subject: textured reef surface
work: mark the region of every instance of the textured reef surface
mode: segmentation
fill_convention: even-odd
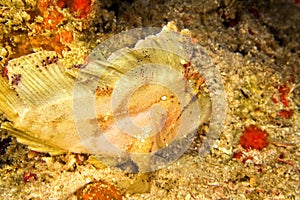
[[[74,69],[81,69],[93,49],[103,41],[122,31],[143,27],[157,27],[161,28],[172,20],[179,29],[188,29],[194,42],[200,44],[213,61],[222,78],[226,92],[227,112],[224,128],[208,155],[200,157],[198,152],[209,131],[209,122],[203,124],[197,132],[197,137],[186,152],[178,159],[164,168],[153,172],[133,174],[119,169],[128,166],[108,167],[89,154],[67,153],[56,155],[33,150],[18,142],[9,131],[3,129],[0,133],[0,199],[97,199],[185,199],[297,199],[299,195],[300,139],[300,117],[299,113],[300,99],[299,73],[300,67],[300,1],[289,0],[267,1],[225,1],[187,0],[183,1],[139,0],[124,1],[114,0],[37,0],[0,0],[0,67],[2,78],[10,76],[7,66],[21,58],[40,52],[52,52],[53,56],[46,57],[37,64],[43,67],[59,63],[72,75]],[[22,77],[17,75],[11,78],[13,87],[21,83]],[[0,124],[10,123],[7,116],[0,114]],[[101,90],[102,93],[110,90]]]

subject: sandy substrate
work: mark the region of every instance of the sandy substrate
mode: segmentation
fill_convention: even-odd
[[[76,18],[66,9],[57,9],[66,20],[50,26],[43,25],[43,17],[38,17],[36,1],[24,0],[9,1],[0,0],[0,27],[0,57],[0,65],[5,66],[8,60],[28,54],[41,49],[54,50],[60,53],[66,66],[70,66],[83,63],[84,57],[100,42],[118,32],[138,27],[149,26],[161,27],[170,21],[174,21],[179,28],[187,28],[212,58],[223,79],[227,97],[227,113],[226,122],[220,138],[211,149],[211,153],[204,157],[199,157],[197,151],[198,144],[194,144],[187,153],[175,162],[161,170],[145,174],[129,174],[115,168],[108,168],[89,161],[87,155],[68,154],[55,156],[32,151],[9,136],[5,131],[1,131],[0,150],[0,199],[76,199],[75,191],[90,182],[101,180],[115,186],[122,194],[124,199],[300,199],[300,152],[299,148],[300,138],[300,88],[299,84],[300,68],[300,4],[292,0],[262,1],[223,1],[187,0],[183,2],[175,0],[168,1],[152,0],[137,0],[122,2],[116,0],[95,2],[88,16],[84,18]],[[269,144],[261,150],[246,150],[238,143],[244,128],[254,124],[267,133]],[[46,42],[55,33],[60,33],[60,39],[50,44]],[[208,125],[204,125],[199,131],[201,140],[205,138]],[[62,37],[65,30],[73,33],[72,41]],[[279,88],[288,88],[284,95]],[[46,29],[39,32],[35,26]],[[236,155],[241,152],[241,157]]]

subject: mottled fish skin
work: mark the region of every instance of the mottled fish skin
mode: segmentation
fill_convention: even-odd
[[[141,140],[126,134],[116,125],[116,120],[126,120],[127,115],[123,115],[121,111],[115,116],[116,112],[111,107],[113,89],[120,76],[138,64],[136,57],[145,57],[139,50],[129,53],[125,49],[122,56],[114,60],[114,65],[109,67],[105,66],[106,78],[99,79],[98,87],[95,93],[96,98],[94,102],[97,122],[94,126],[100,126],[103,132],[94,132],[92,137],[83,138],[78,134],[76,124],[74,117],[73,103],[75,97],[85,102],[86,96],[74,96],[74,86],[77,78],[67,71],[61,63],[59,56],[53,51],[42,51],[11,60],[8,64],[7,69],[8,81],[5,76],[0,77],[0,113],[4,114],[10,122],[4,122],[0,127],[7,130],[21,142],[27,145],[34,150],[55,154],[59,154],[67,151],[77,153],[92,153],[86,147],[87,142],[100,152],[102,148],[93,143],[93,138],[105,136],[108,140],[119,147],[122,151],[137,153],[148,153],[156,150],[164,146],[174,138],[183,112],[181,107],[188,107],[192,101],[192,97],[187,95],[184,103],[178,101],[169,89],[149,84],[138,90],[132,95],[128,107],[131,119],[141,125],[149,123],[149,117],[152,105],[159,105],[167,111],[167,118],[159,118],[162,116],[155,116],[160,121],[165,122],[165,126],[157,135]],[[164,51],[156,51],[150,52],[150,59],[141,59],[145,64],[158,61],[166,64],[175,63],[174,68],[184,74],[184,68],[179,56],[174,55],[170,56]],[[208,95],[202,95],[199,102],[201,113],[200,124],[208,119],[211,109]],[[138,42],[137,47],[148,47],[154,44],[159,46],[164,41],[158,36],[151,36],[156,42],[144,40]],[[92,70],[103,70],[105,62],[97,62]],[[94,116],[86,116],[82,121],[89,123],[95,123]],[[177,41],[170,41],[168,45],[173,48],[177,46]],[[115,152],[105,152],[114,156]],[[191,125],[188,129],[198,128]],[[167,37],[163,31],[161,37]],[[170,48],[165,45],[165,49]]]

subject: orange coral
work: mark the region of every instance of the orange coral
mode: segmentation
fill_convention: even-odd
[[[54,5],[52,1],[53,0],[39,0],[37,6],[41,15],[42,15],[44,19],[43,22],[43,28],[48,30],[53,29],[53,30],[57,30],[58,27],[57,26],[62,23],[65,19],[62,13],[60,13]]]
[[[15,42],[11,45],[12,47],[12,52],[14,52],[9,55],[9,59],[17,58],[18,57],[29,54],[34,52],[34,51],[31,44],[27,41],[29,41],[29,37],[26,33],[17,35],[18,39],[17,41],[13,41]]]
[[[39,11],[39,13],[43,18],[44,19],[41,25],[37,24],[36,23],[35,28],[37,33],[43,33],[44,30],[48,30],[52,33],[50,37],[47,36],[37,35],[30,38],[30,45],[35,48],[42,48],[46,50],[53,50],[61,54],[64,49],[68,48],[61,43],[71,43],[73,40],[73,36],[71,32],[64,30],[61,31],[59,35],[57,32],[60,24],[65,20],[64,16],[53,3],[53,0],[38,0],[37,6]]]
[[[56,35],[53,37],[38,36],[32,37],[30,39],[30,44],[35,48],[42,48],[45,50],[55,51],[58,53],[62,54],[62,52],[66,47],[62,44],[60,43],[59,38],[60,40],[59,35]]]
[[[33,15],[35,18],[37,14],[43,17],[43,20],[41,24],[37,23],[34,27],[37,33],[41,33],[45,30],[49,30],[54,33],[55,32],[57,31],[59,27],[58,26],[67,19],[64,16],[55,5],[53,2],[53,0],[38,0],[37,6],[38,10],[36,15]]]
[[[33,20],[32,19],[33,34],[28,34],[28,32],[21,33],[17,32],[13,32],[5,36],[2,40],[7,43],[11,44],[12,50],[13,53],[9,55],[9,59],[15,58],[32,53],[36,50],[41,49],[47,50],[54,51],[62,55],[62,50],[69,50],[68,44],[73,42],[73,32],[63,29],[59,27],[66,19],[63,14],[58,7],[71,6],[70,10],[85,17],[88,13],[91,5],[91,0],[82,1],[74,0],[56,0],[58,6],[55,5],[55,0],[37,0],[37,9],[36,9],[29,13]],[[42,21],[34,19],[39,16],[42,16]],[[14,37],[14,39],[10,38]]]
[[[239,143],[243,148],[247,150],[251,149],[255,149],[260,150],[267,146],[268,142],[267,141],[267,133],[254,125],[253,125],[244,128],[243,134],[240,138]]]
[[[75,194],[77,195],[78,199],[89,200],[122,200],[122,196],[119,190],[113,186],[109,184],[102,181],[98,181],[100,182],[91,183],[86,186],[85,187],[78,190]]]
[[[49,7],[49,6],[53,5],[52,0],[38,0],[37,5],[38,8],[41,13],[42,13],[46,12]]]
[[[62,30],[60,33],[60,41],[63,43],[71,43],[73,40],[73,33],[67,30]]]
[[[61,24],[65,19],[62,13],[59,12],[56,8],[52,7],[48,9],[47,12],[44,13],[44,25],[45,29],[49,30],[52,29],[57,30],[59,24]]]

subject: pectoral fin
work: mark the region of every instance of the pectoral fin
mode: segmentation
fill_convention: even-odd
[[[26,145],[31,149],[40,152],[46,152],[51,154],[52,155],[56,155],[61,154],[67,152],[64,150],[51,146],[47,145],[47,143],[45,140],[44,142],[39,139],[35,138],[32,135],[34,134],[30,134],[14,128],[12,123],[10,122],[3,122],[5,123],[1,124],[1,129],[3,129],[9,131],[9,133],[17,138],[18,142],[19,142]]]

